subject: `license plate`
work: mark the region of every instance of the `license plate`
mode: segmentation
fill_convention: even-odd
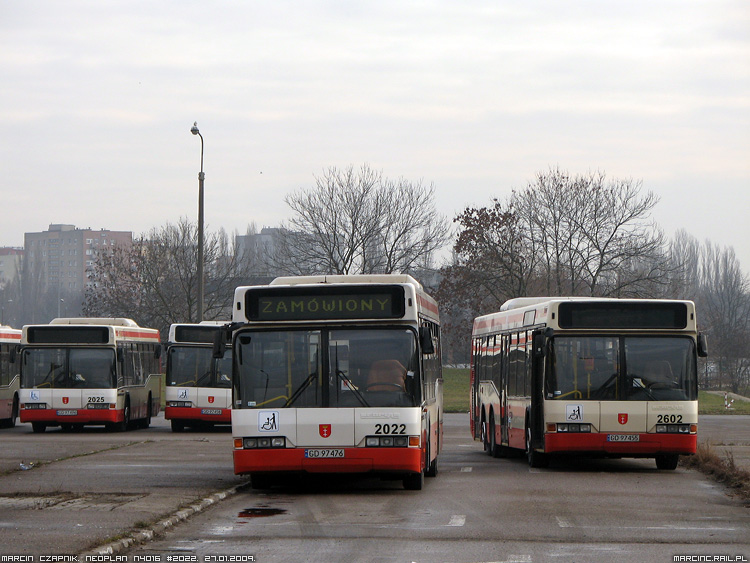
[[[305,449],[305,458],[344,458],[344,449]]]
[[[56,416],[74,416],[78,414],[78,410],[57,410],[56,414],[58,415]]]
[[[612,442],[640,442],[640,434],[608,434],[607,437],[607,441]]]
[[[200,414],[209,415],[220,415],[222,414],[222,410],[220,409],[202,409]]]

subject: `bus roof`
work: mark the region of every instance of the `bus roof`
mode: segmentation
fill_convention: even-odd
[[[556,328],[581,329],[613,329],[696,330],[695,306],[693,302],[688,300],[580,297],[531,297],[511,299],[505,302],[498,312],[476,317],[473,324],[473,335],[490,334],[506,330],[537,326],[550,326]],[[586,311],[586,319],[561,315],[563,309],[568,313]],[[596,310],[600,315],[598,319],[592,319],[592,315],[596,316]],[[628,315],[628,311],[641,313]]]
[[[80,317],[76,318],[55,318],[48,323],[54,325],[60,324],[77,325],[102,325],[111,326],[134,327],[140,327],[137,323],[131,319],[114,317],[110,318],[106,318],[102,317],[98,318],[94,317]]]
[[[409,318],[417,320],[420,316],[439,323],[439,314],[437,301],[425,292],[421,283],[408,274],[357,274],[347,275],[285,276],[276,278],[266,286],[240,286],[235,289],[235,305],[233,309],[234,322],[261,322],[278,320],[297,321],[309,321],[313,318],[282,316],[275,318],[256,318],[249,313],[250,307],[246,310],[248,296],[270,295],[281,296],[301,296],[311,302],[324,295],[334,296],[339,288],[344,292],[348,285],[356,295],[370,293],[368,286],[376,293],[383,291],[388,292],[387,286],[404,286],[407,299],[401,307],[402,320]],[[328,320],[366,320],[367,316],[339,316],[332,314],[328,317],[318,316],[315,320],[324,322]],[[369,320],[393,320],[399,317],[386,316],[381,318],[369,317]],[[285,303],[278,303],[279,308]]]
[[[5,342],[13,342],[15,343],[20,342],[22,333],[21,329],[14,329],[9,326],[5,325],[0,325],[0,341]]]
[[[384,284],[388,283],[397,284],[405,283],[414,285],[421,290],[423,285],[409,274],[355,274],[353,275],[324,275],[302,276],[284,276],[275,278],[269,285],[295,285],[336,283],[359,284]]]

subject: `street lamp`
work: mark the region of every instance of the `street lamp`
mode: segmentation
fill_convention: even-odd
[[[199,176],[198,174],[199,184],[198,219],[198,256],[197,260],[198,290],[197,322],[201,322],[203,318],[204,288],[203,263],[203,236],[204,212],[203,208],[204,192],[204,181],[205,175],[203,171],[203,138],[198,129],[197,122],[195,122],[191,129],[191,134],[200,136],[201,142],[201,162]]]

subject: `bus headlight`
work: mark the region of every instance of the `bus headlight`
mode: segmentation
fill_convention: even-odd
[[[407,447],[414,446],[418,447],[420,443],[418,436],[367,436],[365,440],[365,447]]]
[[[235,447],[241,447],[244,449],[257,449],[280,448],[286,448],[286,441],[285,437],[247,437],[241,439],[235,438]]]
[[[656,433],[685,434],[695,433],[690,424],[657,424],[655,428]]]
[[[591,433],[591,423],[560,423],[556,425],[557,432],[566,433]]]
[[[192,402],[186,401],[170,401],[169,404],[170,407],[175,407],[186,408],[193,407]]]

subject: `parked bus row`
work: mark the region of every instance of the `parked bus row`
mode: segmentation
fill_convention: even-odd
[[[250,475],[253,488],[264,488],[298,473],[371,473],[402,480],[406,489],[421,490],[425,476],[436,476],[442,447],[443,399],[439,314],[437,304],[413,277],[406,275],[280,277],[265,286],[242,286],[234,292],[232,321],[172,324],[166,345],[165,416],[174,431],[206,424],[231,424],[234,473]],[[679,455],[695,454],[698,428],[697,357],[706,355],[705,338],[698,331],[694,305],[691,301],[563,298],[518,298],[505,303],[499,312],[475,318],[471,340],[470,433],[492,457],[524,452],[531,467],[544,467],[556,456],[573,455],[654,458],[659,469],[675,469]],[[0,331],[2,374],[0,381],[0,424],[14,425],[16,414],[37,433],[52,425],[103,424],[114,430],[147,425],[160,408],[162,368],[158,330],[139,327],[128,319],[77,319]]]

